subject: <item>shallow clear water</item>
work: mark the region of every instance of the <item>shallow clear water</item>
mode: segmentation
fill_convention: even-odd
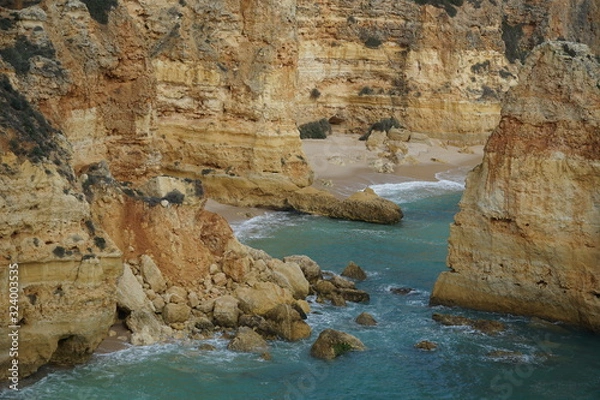
[[[200,341],[132,348],[116,353],[95,356],[90,363],[67,371],[55,372],[17,394],[0,391],[0,398],[15,399],[363,399],[600,399],[600,341],[597,336],[557,325],[532,322],[526,318],[440,307],[428,308],[429,294],[437,275],[444,270],[449,228],[463,188],[458,175],[439,175],[440,182],[412,182],[373,186],[377,192],[401,204],[406,217],[397,226],[382,226],[287,213],[268,214],[234,227],[242,241],[278,257],[294,254],[308,254],[325,269],[340,273],[351,259],[368,272],[369,278],[357,286],[371,293],[371,302],[341,308],[313,303],[308,322],[313,328],[313,338],[296,343],[272,342],[272,361],[265,361],[254,355],[232,353],[226,350],[226,341],[217,339],[209,341],[218,348],[211,353],[198,350]],[[328,327],[345,331],[359,337],[369,349],[365,352],[351,353],[329,362],[312,359],[309,355],[310,346],[320,331]],[[431,320],[432,312],[444,312],[504,321],[509,330],[497,336],[486,336],[465,328],[444,327]],[[364,310],[371,313],[379,323],[376,327],[360,327],[353,319]],[[415,349],[413,345],[424,338],[440,345],[436,351],[426,352]],[[495,358],[487,354],[496,350],[519,352],[511,359]],[[391,287],[411,287],[416,291],[402,297],[389,292]]]

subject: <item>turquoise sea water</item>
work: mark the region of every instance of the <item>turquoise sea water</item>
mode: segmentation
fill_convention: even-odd
[[[255,355],[227,352],[225,340],[215,339],[208,341],[218,349],[211,352],[197,350],[201,342],[174,343],[144,347],[132,347],[116,353],[95,356],[90,363],[69,370],[54,372],[18,393],[0,392],[1,399],[410,399],[600,399],[600,338],[573,328],[533,321],[527,318],[441,307],[429,308],[428,298],[437,275],[444,270],[449,228],[463,188],[460,178],[447,173],[437,182],[411,182],[374,186],[378,193],[400,203],[406,216],[397,226],[382,226],[288,213],[270,213],[234,227],[241,241],[280,257],[295,254],[308,254],[325,269],[339,274],[351,259],[368,272],[369,278],[357,286],[371,294],[370,304],[352,304],[343,308],[313,303],[308,320],[314,331],[311,338],[297,343],[271,342],[272,361],[265,361]],[[319,332],[327,327],[342,330],[360,338],[369,349],[364,352],[350,353],[332,361],[314,360],[309,355],[309,349]],[[497,336],[487,336],[466,328],[442,327],[431,319],[433,311],[500,320],[508,325],[507,331]],[[376,327],[360,327],[353,319],[364,310],[371,313],[379,323]],[[414,348],[414,344],[425,339],[438,343],[437,351],[427,352]],[[390,293],[392,287],[412,287],[414,292],[404,296]],[[517,352],[508,358],[488,354],[497,350]]]

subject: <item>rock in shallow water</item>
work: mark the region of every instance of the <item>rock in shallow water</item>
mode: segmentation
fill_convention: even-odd
[[[485,334],[494,335],[503,331],[506,330],[506,326],[502,323],[498,321],[486,320],[481,319],[475,320],[462,316],[434,313],[431,318],[442,325],[451,326],[468,326]]]
[[[311,356],[323,359],[333,359],[349,351],[364,351],[366,348],[362,342],[357,338],[349,334],[331,329],[323,330],[311,348]]]
[[[227,348],[232,351],[256,353],[264,353],[268,351],[269,347],[267,343],[260,335],[250,328],[246,327],[240,327],[235,336],[229,343]]]
[[[374,317],[370,314],[366,312],[362,312],[354,321],[360,325],[367,326],[373,326],[377,325],[377,322]]]

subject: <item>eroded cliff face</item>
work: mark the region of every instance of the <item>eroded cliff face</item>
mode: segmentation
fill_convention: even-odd
[[[336,116],[332,121],[343,124],[340,129],[362,133],[375,121],[394,116],[410,131],[422,133],[463,145],[485,141],[500,119],[500,108],[503,95],[516,81],[517,71],[525,57],[536,44],[559,38],[586,43],[596,52],[600,51],[597,34],[600,9],[597,3],[589,0],[569,2],[544,2],[459,0],[455,1],[420,0],[386,1],[354,1],[332,0],[317,3],[298,0],[298,16],[300,41],[298,103],[297,119],[300,123]]]
[[[520,83],[508,93],[503,109],[501,122],[487,143],[482,164],[469,174],[465,191],[451,231],[448,260],[450,271],[442,273],[435,285],[431,299],[432,304],[442,304],[536,316],[564,321],[600,332],[600,147],[600,60],[584,45],[566,42],[549,42],[538,47],[530,56],[519,77]]]
[[[286,193],[312,183],[312,173],[305,159],[293,115],[297,65],[295,2],[224,2],[133,1],[119,2],[42,1],[21,9],[3,9],[2,69],[14,83],[67,137],[74,149],[73,165],[76,171],[91,163],[107,160],[115,178],[139,183],[160,172],[193,178],[202,177],[211,196],[224,202],[283,207]]]
[[[89,205],[77,184],[69,163],[71,152],[63,135],[57,130],[12,87],[6,76],[0,77],[0,165],[0,257],[3,264],[0,268],[0,306],[7,311],[0,317],[4,333],[9,325],[19,325],[19,370],[22,376],[28,375],[47,362],[66,363],[78,362],[87,359],[106,335],[113,320],[116,307],[116,282],[122,271],[121,253],[103,229],[92,221]],[[18,304],[19,318],[15,322],[9,314],[9,281],[9,268],[10,263],[18,263],[19,300]],[[6,377],[11,360],[7,351],[0,355],[1,376]],[[3,350],[11,348],[11,338],[5,334],[0,337],[0,346]]]

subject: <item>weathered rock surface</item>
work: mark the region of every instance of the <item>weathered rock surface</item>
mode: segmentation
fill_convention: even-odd
[[[319,336],[312,346],[310,352],[312,357],[324,359],[332,359],[351,351],[363,351],[367,349],[360,340],[354,336],[343,332],[330,329],[326,329],[319,334]]]
[[[362,268],[355,263],[351,261],[342,272],[341,275],[353,279],[360,281],[366,280],[367,279],[367,275]]]
[[[355,320],[356,323],[360,325],[367,326],[373,326],[377,325],[377,322],[374,317],[370,314],[366,312],[364,312],[357,316]]]
[[[475,320],[462,316],[435,313],[431,316],[433,320],[447,326],[467,326],[489,335],[494,335],[505,330],[506,326],[502,323],[498,321],[479,319]]]
[[[5,75],[0,75],[0,257],[3,265],[0,269],[0,307],[7,311],[0,316],[3,333],[9,325],[19,325],[19,372],[22,377],[30,374],[49,361],[64,364],[86,361],[107,333],[112,324],[116,306],[117,281],[123,270],[120,251],[101,227],[94,228],[89,205],[77,184],[69,162],[71,151],[63,135],[57,130],[19,93],[15,91]],[[19,304],[18,318],[9,318],[9,266],[18,262]],[[0,354],[0,379],[7,377],[10,360],[7,350]],[[11,349],[10,337],[5,334],[0,336],[0,349]]]
[[[565,39],[589,44],[597,54],[600,50],[600,40],[597,33],[600,19],[600,5],[590,0],[527,3],[521,0],[495,1],[443,1],[385,0],[357,6],[356,2],[345,0],[328,0],[316,3],[308,0],[298,0],[299,69],[299,83],[296,95],[298,122],[302,123],[325,117],[335,116],[341,123],[340,128],[363,134],[371,123],[393,116],[399,119],[408,131],[424,133],[432,137],[464,143],[482,141],[493,131],[499,121],[502,96],[516,81],[517,69],[532,48],[546,40]],[[318,97],[311,96],[315,89],[320,93]]]
[[[289,196],[287,200],[291,207],[301,212],[312,214],[327,216],[333,218],[376,223],[383,224],[394,224],[399,222],[403,216],[402,212],[399,206],[393,202],[378,196],[371,188],[367,188],[362,191],[356,192],[344,200],[340,200],[330,193],[311,187],[306,187],[295,192]]]
[[[267,342],[260,335],[250,328],[246,327],[240,327],[236,333],[235,337],[229,342],[227,349],[240,352],[261,353],[268,351],[269,347]]]
[[[422,350],[428,351],[432,351],[437,349],[438,345],[435,343],[427,340],[423,340],[415,344],[415,348]]]
[[[270,322],[270,326],[277,336],[288,341],[296,341],[310,337],[312,331],[310,327],[302,318],[299,312],[289,305],[285,304],[280,304],[273,309],[266,313],[265,318]]]
[[[529,57],[519,79],[520,83],[507,94],[500,124],[486,145],[483,163],[469,174],[459,213],[451,229],[448,264],[451,271],[441,273],[433,289],[431,304],[443,304],[537,316],[552,320],[560,320],[600,331],[600,220],[599,205],[600,169],[600,92],[598,85],[600,62],[585,45],[563,42],[551,42],[539,46]]]

